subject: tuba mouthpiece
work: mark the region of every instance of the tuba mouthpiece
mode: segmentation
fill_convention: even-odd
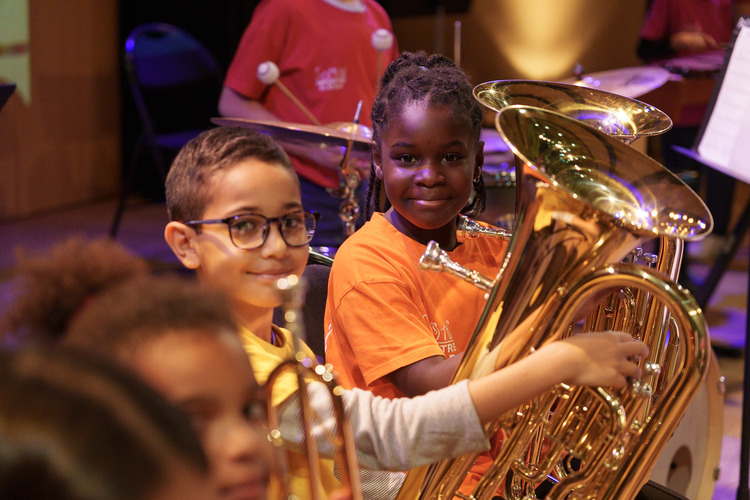
[[[503,238],[509,240],[512,236],[512,232],[502,228],[493,228],[485,227],[473,220],[463,215],[459,215],[457,229],[458,227],[458,233],[464,238],[468,237],[475,238],[480,235]]]
[[[468,269],[452,261],[446,252],[441,249],[436,241],[430,241],[425,251],[419,261],[419,269],[424,270],[428,270],[440,272],[445,271],[462,278],[466,281],[473,284],[483,290],[489,292],[494,286],[494,281],[482,275],[476,271]]]

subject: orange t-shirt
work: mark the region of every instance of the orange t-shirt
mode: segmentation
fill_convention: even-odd
[[[387,376],[396,370],[430,356],[441,355],[448,357],[464,352],[486,305],[485,292],[474,285],[446,272],[421,271],[417,263],[427,247],[398,232],[380,213],[376,213],[365,225],[346,240],[336,254],[330,276],[325,316],[326,336],[326,361],[332,364],[340,384],[346,388],[358,387],[385,397],[404,397]],[[480,236],[465,240],[448,254],[453,261],[490,278],[497,277],[507,246],[507,240]],[[479,456],[461,488],[461,492],[469,492],[492,459],[486,452]],[[502,436],[495,436],[494,447],[498,446]]]
[[[484,291],[458,277],[445,272],[421,271],[417,263],[427,247],[398,232],[381,214],[376,213],[371,220],[346,240],[336,254],[330,276],[325,316],[326,338],[326,361],[334,366],[340,384],[347,388],[359,387],[385,397],[399,397],[404,396],[386,376],[396,370],[428,357],[439,355],[450,357],[464,351],[484,309],[486,300]],[[490,278],[496,278],[508,243],[504,239],[479,236],[464,241],[448,254],[453,261]]]

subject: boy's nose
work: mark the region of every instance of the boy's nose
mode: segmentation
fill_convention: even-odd
[[[282,235],[280,227],[278,223],[274,224],[270,224],[267,237],[263,247],[266,252],[275,253],[284,252],[288,250],[288,246]]]

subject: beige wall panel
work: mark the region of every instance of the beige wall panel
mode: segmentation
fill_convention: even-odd
[[[430,53],[442,46],[444,55],[454,56],[453,34],[455,21],[461,21],[461,62],[475,83],[498,79],[521,78],[545,80],[556,80],[572,76],[574,65],[579,62],[590,72],[641,65],[635,53],[639,31],[646,9],[646,0],[473,0],[467,13],[455,15],[446,15],[438,27],[433,17],[405,17],[394,20],[394,30],[402,50],[425,50]],[[443,34],[441,41],[435,39],[441,30]]]

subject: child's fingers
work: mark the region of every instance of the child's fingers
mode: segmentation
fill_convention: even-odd
[[[621,348],[626,356],[631,357],[643,357],[647,356],[649,351],[647,346],[643,342],[639,341],[630,341],[630,342],[622,344]]]
[[[628,356],[646,356],[648,353],[648,348],[642,341],[635,339],[628,333],[618,331],[616,332],[611,332],[620,343],[622,351]]]
[[[627,377],[636,379],[640,379],[642,375],[642,370],[637,363],[628,361],[628,362],[623,363],[619,370],[621,374]]]

